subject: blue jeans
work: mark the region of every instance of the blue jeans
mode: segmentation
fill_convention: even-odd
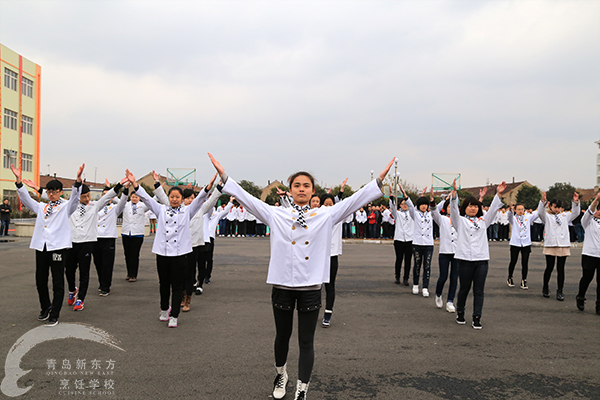
[[[423,288],[428,288],[429,286],[430,275],[431,265],[431,261],[434,249],[434,246],[413,245],[413,254],[414,258],[413,277],[413,285],[419,285],[419,280],[421,265],[423,265]]]
[[[496,241],[499,239],[499,224],[497,223],[491,225],[492,229],[492,239]]]
[[[450,281],[449,290],[447,298],[447,302],[453,302],[455,297],[459,274],[458,269],[458,260],[454,259],[454,254],[445,254],[439,253],[439,265],[440,275],[436,287],[436,295],[441,297],[443,290],[444,286],[448,277],[448,273],[450,269]]]
[[[0,236],[2,236],[3,235],[8,236],[8,232],[10,220],[3,220],[1,221]]]
[[[482,315],[482,311],[484,300],[484,288],[488,270],[488,260],[478,261],[472,261],[458,260],[459,268],[460,287],[458,295],[457,312],[465,312],[465,307],[468,294],[470,290],[473,285],[473,294],[474,298],[473,303],[473,317]]]

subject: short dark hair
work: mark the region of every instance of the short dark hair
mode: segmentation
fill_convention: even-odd
[[[444,204],[441,210],[443,213],[447,215],[448,213],[447,211],[450,204],[450,199],[447,199]]]
[[[52,179],[54,180],[50,180],[46,185],[46,190],[63,190],[63,183],[56,179]]]
[[[335,198],[332,194],[328,193],[324,193],[320,198],[320,201],[323,206],[326,199],[331,199],[334,204],[335,204]]]
[[[558,199],[554,198],[549,201],[549,205],[551,206],[553,205],[558,208],[563,207],[562,201]]]
[[[478,211],[475,217],[479,217],[483,216],[482,204],[479,200],[472,196],[469,196],[463,200],[462,204],[460,208],[460,215],[465,217],[466,213],[466,209],[469,205],[473,204],[478,206]]]
[[[425,204],[429,205],[429,202],[430,204],[429,198],[425,197],[420,197],[419,199],[418,197],[416,204],[416,208],[419,209],[421,205]]]
[[[180,187],[176,186],[169,188],[168,195],[169,195],[174,191],[180,192],[179,193],[183,198],[183,191]]]
[[[315,184],[314,183],[314,177],[309,173],[305,171],[298,171],[289,177],[288,180],[290,186],[293,184],[294,180],[300,176],[305,176],[309,178],[314,189]]]
[[[90,187],[88,185],[84,184],[82,185],[81,194],[86,194],[90,192]]]
[[[184,199],[190,197],[195,194],[194,190],[189,188],[185,188],[187,189],[184,189],[182,194]]]

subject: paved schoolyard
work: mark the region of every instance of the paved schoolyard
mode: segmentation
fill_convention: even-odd
[[[600,317],[594,313],[595,281],[590,287],[586,312],[577,311],[574,298],[580,275],[580,249],[574,249],[568,259],[564,302],[541,298],[541,283],[544,264],[541,248],[534,248],[530,262],[529,291],[507,287],[505,283],[509,252],[507,243],[492,243],[490,270],[487,279],[482,331],[470,328],[471,296],[467,308],[467,326],[456,325],[453,314],[435,308],[433,295],[427,299],[411,294],[411,288],[393,284],[393,246],[382,244],[345,243],[338,276],[335,310],[330,329],[317,328],[315,364],[308,399],[600,399]],[[96,342],[71,338],[46,341],[30,349],[20,361],[21,370],[32,370],[17,381],[20,388],[32,387],[21,399],[245,399],[269,399],[274,376],[273,359],[274,324],[270,306],[270,286],[265,284],[269,247],[267,238],[217,238],[213,278],[202,296],[193,296],[191,311],[180,316],[178,329],[169,329],[158,320],[158,283],[150,236],[144,243],[138,283],[127,283],[122,248],[119,241],[111,296],[103,298],[96,295],[96,271],[92,268],[90,289],[83,312],[74,312],[64,304],[59,324],[84,323],[106,332],[120,342],[121,351]],[[2,362],[20,337],[40,325],[36,318],[40,310],[34,280],[34,251],[28,249],[29,239],[17,238],[15,242],[0,243],[0,302],[3,314],[0,326],[0,354]],[[294,335],[288,362],[291,382],[297,377],[297,343]],[[432,270],[432,292],[437,276],[437,245]],[[557,289],[553,275],[551,290]]]

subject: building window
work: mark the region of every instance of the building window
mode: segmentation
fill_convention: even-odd
[[[33,118],[27,117],[29,116],[22,115],[22,121],[23,129],[23,133],[31,135],[33,134]]]
[[[33,98],[33,81],[23,76],[22,79],[22,94],[28,97]]]
[[[33,156],[28,154],[23,153],[22,156],[22,171],[25,172],[32,172],[33,170]]]
[[[4,127],[8,129],[17,130],[17,118],[18,114],[15,112],[5,108],[4,111]]]
[[[16,91],[17,89],[17,83],[18,73],[17,73],[13,71],[8,68],[5,68],[5,71],[4,86],[8,88]]]
[[[16,155],[17,157],[17,151],[13,150],[4,149],[3,164],[4,168],[10,168],[11,164],[15,165],[17,160]]]

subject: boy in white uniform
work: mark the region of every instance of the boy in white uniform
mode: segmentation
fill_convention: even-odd
[[[63,191],[61,182],[57,180],[51,180],[46,187],[50,203],[39,203],[31,198],[21,179],[21,171],[11,164],[11,169],[16,178],[17,193],[23,205],[36,214],[36,223],[30,246],[31,248],[36,250],[36,283],[41,309],[38,319],[42,321],[47,320],[46,326],[57,326],[64,295],[64,275],[67,250],[71,248],[71,233],[69,219],[70,215],[75,211],[79,200],[82,181],[81,177],[85,164],[78,169],[76,183],[73,185],[70,202],[61,198]],[[48,280],[50,270],[52,274],[53,298],[51,302],[48,290]]]

